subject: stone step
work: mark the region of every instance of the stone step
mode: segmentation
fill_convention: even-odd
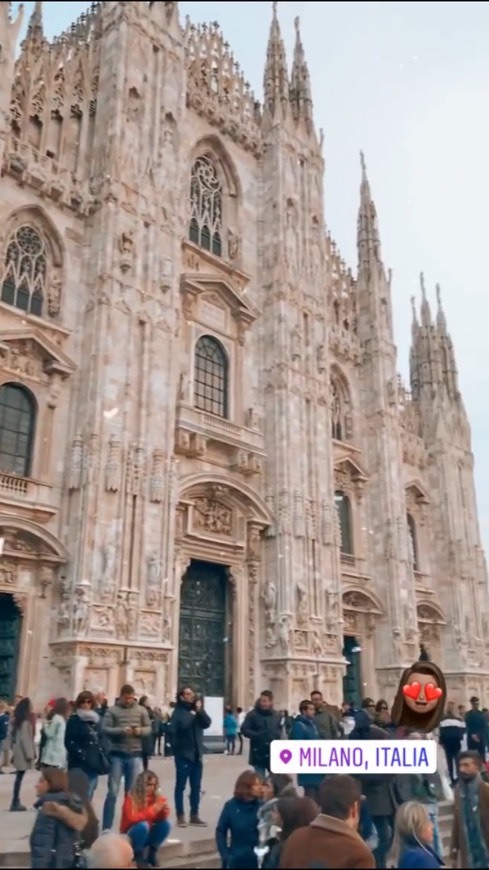
[[[164,867],[179,868],[190,868],[190,870],[204,870],[220,866],[220,860],[216,850],[215,838],[206,836],[206,839],[190,841],[186,843],[169,843],[160,850],[160,861]],[[0,852],[0,866],[2,870],[30,868],[30,854],[27,842],[25,850],[19,850],[7,852]]]

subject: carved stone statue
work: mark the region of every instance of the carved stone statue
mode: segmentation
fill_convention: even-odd
[[[281,614],[279,621],[279,627],[278,631],[279,635],[279,641],[283,651],[286,655],[290,653],[291,643],[291,618],[289,614]]]
[[[291,334],[291,357],[293,361],[298,361],[301,357],[302,347],[302,338],[300,330],[297,325],[293,330]]]
[[[126,601],[120,596],[117,603],[115,611],[115,618],[114,620],[116,633],[116,637],[123,639],[127,637],[128,631],[128,617]]]
[[[105,488],[107,492],[115,493],[119,490],[121,483],[122,466],[121,462],[122,444],[116,436],[112,435],[109,440],[108,455],[105,473]]]
[[[146,592],[146,603],[148,607],[159,607],[161,596],[161,567],[159,555],[156,551],[150,555],[148,562],[148,568]]]
[[[89,607],[88,592],[83,588],[78,587],[75,592],[75,599],[73,611],[73,627],[76,635],[83,635],[87,632],[89,621]]]
[[[308,600],[307,589],[303,584],[299,583],[296,588],[297,592],[297,625],[304,625],[308,619]]]
[[[236,260],[239,255],[240,245],[240,241],[238,236],[230,229],[228,232],[228,254],[230,260]]]
[[[317,349],[317,367],[318,373],[323,373],[326,367],[325,358],[325,348],[322,342]]]
[[[312,651],[315,656],[320,657],[323,655],[323,649],[318,631],[313,631],[312,636]]]
[[[263,598],[265,610],[265,615],[267,620],[270,624],[274,624],[276,616],[277,594],[276,586],[272,580],[267,580],[263,593]]]
[[[248,558],[253,561],[259,561],[261,558],[261,540],[260,531],[257,527],[253,525],[249,527],[248,534]]]

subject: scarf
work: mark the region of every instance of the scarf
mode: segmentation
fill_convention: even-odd
[[[76,710],[76,714],[82,721],[89,722],[95,725],[99,722],[99,716],[95,711],[91,709],[87,710],[80,708]]]
[[[489,866],[489,852],[486,845],[482,830],[479,807],[480,775],[467,782],[460,781],[460,793],[462,804],[462,821],[467,845],[469,865],[474,870],[480,870]]]

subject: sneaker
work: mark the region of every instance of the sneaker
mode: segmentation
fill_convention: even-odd
[[[178,815],[177,818],[177,826],[180,827],[187,827],[187,823],[184,815]]]
[[[24,806],[18,801],[17,802],[13,802],[10,807],[10,812],[22,812],[27,811],[27,808]]]
[[[192,815],[190,818],[189,824],[192,826],[202,827],[206,827],[208,826],[206,822],[200,819],[201,818],[197,815]]]

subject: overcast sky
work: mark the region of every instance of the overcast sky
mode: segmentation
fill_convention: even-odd
[[[485,2],[402,2],[350,2],[289,2],[279,3],[280,22],[291,60],[295,17],[300,14],[302,35],[311,74],[316,124],[325,132],[326,186],[326,220],[347,262],[356,267],[355,239],[359,181],[359,150],[363,148],[378,212],[385,262],[394,270],[393,297],[400,372],[407,374],[410,331],[410,296],[419,293],[419,272],[423,270],[433,302],[435,282],[440,282],[449,326],[455,344],[461,385],[472,426],[481,527],[486,550],[489,540],[489,408],[487,403],[489,358],[487,264],[487,235],[489,228],[489,4]],[[180,2],[181,16],[189,14],[193,21],[218,21],[257,96],[261,100],[264,58],[271,15],[271,2]],[[45,30],[49,37],[66,28],[89,4],[81,2],[44,2]],[[33,3],[24,4],[29,16]]]

